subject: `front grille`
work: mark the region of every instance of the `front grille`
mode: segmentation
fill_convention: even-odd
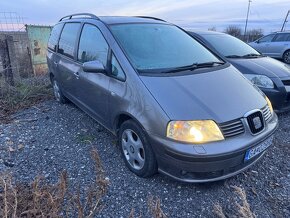
[[[282,80],[283,84],[286,86],[290,86],[290,80]]]
[[[269,121],[272,116],[272,114],[268,105],[266,106],[263,108],[262,107],[262,112],[265,120],[266,122]]]
[[[244,133],[245,131],[243,123],[241,119],[236,119],[234,120],[219,124],[219,126],[225,138],[233,137],[234,136]]]
[[[249,125],[249,127],[252,133],[255,134],[259,133],[260,132],[264,129],[265,125],[263,120],[263,116],[261,112],[260,111],[256,111],[258,112],[255,112],[251,114],[247,117],[247,121]]]

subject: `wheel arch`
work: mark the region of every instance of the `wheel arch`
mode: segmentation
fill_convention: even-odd
[[[121,112],[123,113],[118,114],[115,119],[114,122],[113,126],[115,134],[118,135],[118,132],[122,124],[123,123],[128,120],[132,120],[138,124],[144,131],[145,129],[141,123],[131,114],[126,112]]]
[[[290,51],[290,48],[289,48],[285,49],[285,51],[283,53],[283,57],[285,53],[289,51]]]

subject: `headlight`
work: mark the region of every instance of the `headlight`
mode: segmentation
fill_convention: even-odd
[[[266,95],[265,98],[269,107],[272,114],[273,114],[273,108],[271,102]]]
[[[248,74],[244,74],[244,76],[254,84],[261,88],[274,88],[274,84],[272,80],[268,77],[264,75]]]
[[[170,121],[167,127],[167,137],[179,141],[193,143],[199,143],[197,144],[203,143],[224,140],[223,134],[221,132],[219,128],[215,122],[211,120],[200,120],[196,121]]]

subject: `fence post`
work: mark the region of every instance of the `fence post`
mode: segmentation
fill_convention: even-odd
[[[6,34],[4,38],[5,39],[1,39],[0,37],[0,56],[3,67],[3,71],[5,82],[6,82],[10,85],[14,86],[14,81],[12,69],[11,65],[11,61],[9,51],[8,41],[9,39]]]

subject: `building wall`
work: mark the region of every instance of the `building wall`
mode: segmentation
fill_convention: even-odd
[[[12,70],[15,78],[16,77],[26,77],[32,74],[33,72],[30,55],[30,46],[28,36],[26,32],[24,31],[4,31],[0,32],[0,39],[5,40],[3,39],[10,38],[12,39],[10,43],[9,44],[9,54],[11,62]],[[0,69],[2,68],[0,62]]]

